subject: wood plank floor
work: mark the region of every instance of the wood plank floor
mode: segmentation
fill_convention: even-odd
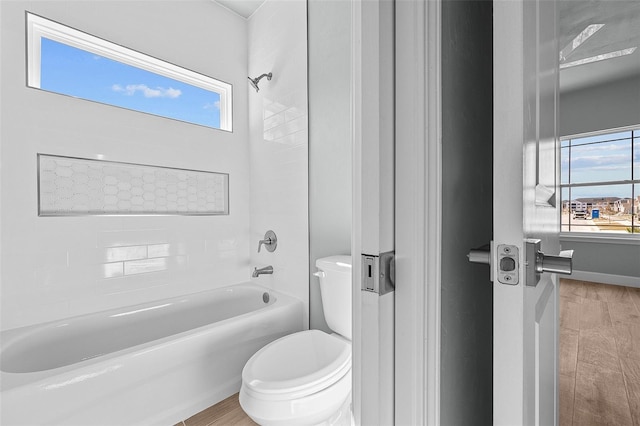
[[[175,425],[176,426],[251,426],[258,425],[250,419],[242,409],[238,400],[238,394],[234,394],[226,399]]]
[[[599,425],[640,426],[640,289],[573,280],[562,279],[560,285],[560,425]]]
[[[623,426],[640,426],[640,289],[607,285],[581,281],[561,279],[560,289],[560,426],[612,425]],[[221,426],[225,425],[250,426],[256,425],[244,412],[238,403],[238,393],[178,424],[175,426]]]

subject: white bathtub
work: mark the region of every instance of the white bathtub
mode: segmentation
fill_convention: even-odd
[[[240,389],[242,368],[251,355],[266,344],[284,335],[301,330],[303,326],[303,304],[300,300],[248,283],[209,291],[3,332],[1,336],[2,350],[0,354],[0,423],[5,426],[18,425],[102,425],[174,424],[231,395]]]

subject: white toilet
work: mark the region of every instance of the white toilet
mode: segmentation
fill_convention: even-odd
[[[333,256],[316,260],[318,271],[315,275],[319,277],[324,314],[328,325],[335,333],[329,334],[319,330],[308,330],[285,336],[265,346],[250,358],[242,371],[242,384],[239,396],[240,403],[245,412],[256,422],[263,426],[274,425],[351,425],[351,336],[351,300],[351,256]]]

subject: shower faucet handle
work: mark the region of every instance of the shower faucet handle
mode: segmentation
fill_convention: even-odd
[[[277,246],[277,239],[276,235],[272,230],[268,230],[265,234],[264,239],[259,241],[258,250],[259,253],[261,250],[263,243],[268,252],[274,252]]]

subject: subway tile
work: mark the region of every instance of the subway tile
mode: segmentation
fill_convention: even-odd
[[[263,119],[267,119],[275,114],[277,114],[287,109],[287,106],[281,103],[277,102],[271,100],[264,96],[263,101]]]
[[[285,145],[292,145],[296,143],[296,138],[295,134],[285,134],[284,136],[272,139],[275,142]]]
[[[284,112],[280,112],[280,113],[273,114],[263,120],[263,128],[264,130],[268,130],[285,123],[285,116]]]
[[[88,314],[107,310],[119,307],[130,306],[154,300],[158,300],[173,296],[177,292],[167,291],[171,289],[169,284],[155,281],[154,283],[148,282],[145,287],[138,287],[132,288],[128,286],[121,289],[114,289],[111,291],[79,297],[70,300],[70,315],[72,316]]]
[[[132,246],[137,245],[160,244],[169,242],[169,232],[165,229],[143,229],[143,230],[109,231],[98,232],[98,247],[104,247]]]
[[[154,245],[149,245],[147,248],[148,253],[147,256],[149,258],[163,257],[167,257],[171,255],[172,251],[172,244],[156,244]]]
[[[122,277],[124,274],[124,262],[116,262],[114,263],[106,263],[102,265],[102,278],[108,279],[111,278]]]
[[[2,319],[2,328],[3,330],[48,322],[55,318],[64,318],[69,316],[69,303],[65,300],[48,303],[39,303],[35,300],[28,304],[16,304],[3,306]]]
[[[168,269],[168,263],[167,258],[156,258],[152,259],[147,259],[128,261],[124,262],[124,275],[132,275],[163,271]]]
[[[36,267],[36,274],[35,279],[36,285],[44,287],[54,286],[61,287],[72,285],[66,278],[66,274],[68,271],[66,267]]]
[[[105,249],[104,254],[104,261],[108,263],[109,262],[117,262],[135,260],[140,259],[144,259],[148,257],[147,252],[147,245],[136,245],[134,246],[130,246],[110,247]]]
[[[299,117],[303,116],[307,114],[306,109],[294,106],[289,108],[284,112],[285,118],[286,121],[290,121]]]
[[[81,265],[94,264],[98,264],[104,262],[104,250],[100,250],[94,247],[86,246],[75,246],[67,249],[69,267],[73,267]]]

